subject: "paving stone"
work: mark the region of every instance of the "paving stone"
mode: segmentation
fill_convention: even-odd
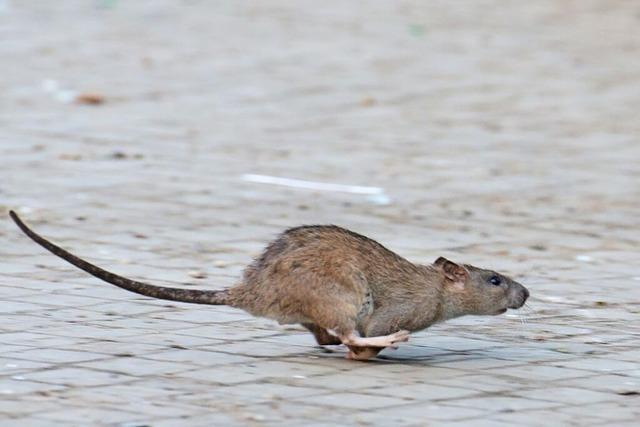
[[[282,384],[265,383],[249,384],[230,385],[219,391],[226,395],[238,398],[242,398],[245,396],[251,396],[255,399],[268,401],[279,400],[287,400],[316,395],[327,394],[324,390],[309,387],[299,386],[294,386]]]
[[[77,425],[87,423],[91,424],[100,423],[107,425],[113,425],[117,423],[136,422],[136,414],[124,411],[117,408],[108,408],[110,409],[96,407],[86,408],[68,406],[61,410],[49,412],[45,414],[40,414],[36,417],[49,421],[62,421]]]
[[[422,402],[418,404],[413,404],[370,411],[363,411],[356,415],[356,421],[368,424],[379,425],[386,423],[392,423],[395,425],[410,425],[433,424],[448,422],[459,420],[468,420],[468,422],[474,422],[482,418],[487,413],[484,410],[475,408],[465,408],[455,407],[429,402]]]
[[[51,363],[70,363],[102,359],[106,358],[104,354],[92,353],[84,351],[60,350],[56,349],[48,349],[44,351],[40,349],[31,349],[29,350],[19,352],[19,357],[25,360],[38,362]]]
[[[33,382],[34,381],[26,381],[23,376],[19,375],[7,378],[0,378],[0,395],[9,396],[18,395],[28,393],[45,393],[57,390],[64,389],[65,387],[61,385],[56,385]]]
[[[640,410],[637,405],[632,402],[630,403],[625,403],[618,401],[620,402],[610,402],[594,403],[589,405],[589,411],[585,411],[584,405],[570,406],[563,408],[563,412],[570,414],[575,417],[591,417],[602,421],[593,422],[596,424],[604,424],[608,421],[609,423],[630,420],[637,420],[640,415]]]
[[[638,363],[629,362],[608,358],[609,359],[599,358],[583,358],[581,359],[573,360],[561,362],[562,366],[570,368],[587,370],[593,372],[622,372],[635,369],[638,367]]]
[[[593,425],[598,422],[598,418],[592,415],[584,416],[584,414],[570,414],[563,412],[563,408],[555,408],[551,410],[538,410],[518,411],[507,413],[503,413],[496,415],[494,419],[500,422],[506,423],[510,425],[521,423],[524,416],[526,418],[526,425],[545,427],[551,422],[555,425]]]
[[[562,406],[562,403],[537,400],[529,398],[522,398],[507,396],[484,396],[480,397],[472,397],[466,398],[457,402],[454,400],[449,401],[448,404],[455,406],[469,407],[482,409],[496,413],[517,411],[529,409],[547,409]]]
[[[189,367],[179,363],[162,361],[152,361],[140,358],[120,357],[91,362],[79,363],[76,365],[102,371],[134,376],[144,376],[156,374],[170,374],[188,370]]]
[[[524,388],[531,386],[532,381],[528,379],[520,379],[495,375],[473,374],[475,375],[465,375],[452,378],[437,378],[433,380],[429,380],[430,383],[485,392],[508,392]]]
[[[392,387],[386,387],[382,389],[369,389],[367,392],[411,400],[421,400],[427,402],[452,399],[479,394],[477,391],[464,388],[460,388],[431,384],[411,384]]]
[[[26,360],[6,358],[2,357],[0,360],[0,375],[10,375],[23,372],[29,372],[44,368],[52,366],[50,363],[35,362]],[[27,348],[23,348],[21,350],[23,351]]]
[[[98,372],[86,369],[70,368],[62,368],[60,369],[51,369],[27,374],[22,376],[26,380],[67,386],[72,387],[101,386],[134,380],[132,377],[111,373]]]
[[[163,361],[168,361],[182,363],[189,367],[196,366],[219,366],[224,364],[239,363],[252,363],[255,359],[231,352],[220,352],[196,350],[192,349],[186,351],[181,349],[155,353],[145,356],[144,359]]]
[[[57,427],[63,426],[68,427],[72,425],[71,423],[57,420],[56,421],[49,419],[37,419],[32,416],[27,416],[23,417],[13,417],[8,419],[4,418],[0,418],[4,426],[11,427],[50,427],[48,426]]]
[[[544,390],[531,390],[514,392],[515,395],[533,399],[544,400],[554,402],[571,404],[576,405],[585,405],[597,402],[614,400],[617,396],[613,393],[606,393],[584,389],[565,387],[550,387]]]
[[[348,408],[362,410],[369,410],[371,409],[399,405],[407,402],[403,399],[387,396],[385,397],[366,394],[350,393],[332,393],[325,395],[296,399],[298,401],[335,407]]]
[[[531,365],[521,366],[510,366],[502,368],[492,368],[485,371],[496,375],[507,376],[522,379],[536,381],[545,381],[578,378],[590,375],[589,373],[582,370],[563,368],[553,366]]]

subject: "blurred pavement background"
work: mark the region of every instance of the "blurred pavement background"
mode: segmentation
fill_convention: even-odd
[[[635,425],[640,415],[640,323],[640,170],[640,3],[632,1],[382,1],[378,2],[138,1],[97,0],[54,2],[1,0],[0,9],[0,319],[0,422],[3,426],[350,425]],[[344,361],[344,349],[322,352],[300,327],[285,327],[226,308],[190,306],[140,298],[86,276],[29,242],[8,219],[7,210],[16,208],[35,229],[75,252],[119,273],[163,284],[208,288],[228,287],[265,244],[284,228],[302,224],[335,223],[368,235],[415,262],[430,263],[440,255],[512,274],[531,289],[530,310],[493,318],[463,318],[415,335],[408,344],[368,364]],[[383,189],[389,200],[356,194],[291,188],[246,181],[245,173]]]

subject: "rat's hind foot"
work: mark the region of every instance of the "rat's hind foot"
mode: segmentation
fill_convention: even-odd
[[[346,336],[341,338],[342,343],[350,347],[352,346],[357,347],[378,347],[382,348],[387,347],[395,347],[395,344],[408,341],[410,333],[406,330],[402,330],[391,334],[383,336],[369,337],[359,337],[353,332]]]
[[[350,360],[357,360],[364,361],[377,356],[380,351],[384,349],[383,347],[363,347],[349,346],[349,351],[346,357]]]

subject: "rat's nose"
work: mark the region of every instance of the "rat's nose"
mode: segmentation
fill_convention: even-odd
[[[529,297],[530,295],[529,291],[525,288],[523,288],[523,305]]]

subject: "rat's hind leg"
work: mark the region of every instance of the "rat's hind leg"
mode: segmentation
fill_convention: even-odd
[[[311,332],[314,336],[316,340],[319,345],[338,345],[343,342],[337,337],[328,333],[326,330],[312,323],[303,323],[302,325]]]

